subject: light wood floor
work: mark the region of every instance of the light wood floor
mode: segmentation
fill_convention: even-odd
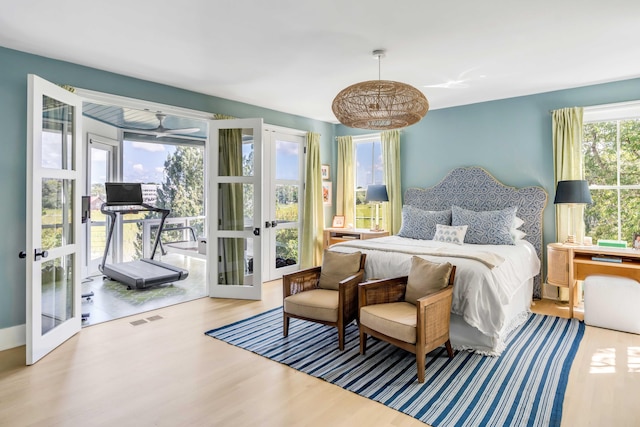
[[[425,426],[417,420],[335,386],[261,357],[205,336],[204,331],[245,318],[281,304],[281,283],[277,281],[265,284],[263,301],[220,300],[205,298],[138,315],[88,327],[32,367],[24,366],[24,346],[0,353],[0,426],[326,426]],[[640,418],[640,336],[588,327],[571,370],[563,411],[563,426],[637,426]],[[536,312],[564,315],[567,306],[551,301],[540,301],[533,308]],[[163,317],[134,327],[130,322],[156,315]]]

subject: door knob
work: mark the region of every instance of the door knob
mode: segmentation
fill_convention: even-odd
[[[37,261],[41,259],[42,258],[47,258],[48,256],[48,251],[40,249],[35,249],[34,252],[34,260]],[[19,254],[19,258],[24,259],[27,255],[25,251],[20,251]]]

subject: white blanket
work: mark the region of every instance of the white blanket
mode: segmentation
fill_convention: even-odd
[[[463,317],[466,322],[484,334],[500,341],[504,338],[499,335],[507,321],[504,307],[509,303],[520,284],[540,273],[540,262],[533,247],[529,242],[522,240],[515,245],[459,245],[428,240],[419,240],[390,236],[382,238],[340,243],[332,246],[329,250],[341,252],[353,252],[360,251],[366,254],[365,278],[388,278],[408,275],[412,256],[416,255],[433,262],[443,262],[447,261],[456,266],[452,312]],[[396,252],[388,250],[394,246],[403,249]],[[487,259],[493,259],[492,267],[487,266]]]

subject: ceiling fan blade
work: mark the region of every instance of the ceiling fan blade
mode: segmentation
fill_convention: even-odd
[[[168,129],[164,128],[160,131],[156,132],[156,138],[158,138],[168,136],[185,134],[194,133],[200,131],[200,128],[194,128],[172,129]]]

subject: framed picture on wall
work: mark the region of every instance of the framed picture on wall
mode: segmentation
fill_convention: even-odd
[[[325,164],[321,165],[321,174],[322,180],[329,180],[330,178],[330,167],[328,164]]]
[[[332,182],[328,181],[330,182],[323,182],[322,185],[322,193],[323,205],[327,206],[331,206],[332,202]]]
[[[640,250],[640,233],[636,232],[634,235],[633,243],[632,245],[633,249],[638,250]]]
[[[333,218],[332,224],[332,228],[344,228],[345,224],[345,216],[343,215],[335,215]]]

